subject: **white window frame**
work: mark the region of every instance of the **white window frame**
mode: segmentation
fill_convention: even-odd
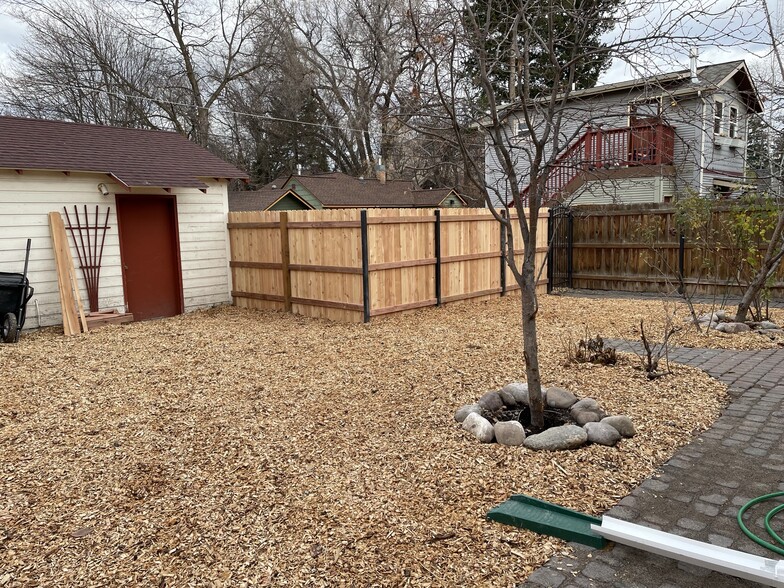
[[[515,120],[512,126],[512,140],[521,141],[529,139],[530,135],[527,128],[524,125],[519,119],[515,119]]]
[[[741,138],[741,134],[739,132],[739,110],[737,106],[730,105],[729,109],[728,124],[728,136],[731,138]]]
[[[714,98],[713,105],[713,134],[717,136],[725,136],[725,126],[724,121],[725,117],[726,105],[724,100],[719,98]]]

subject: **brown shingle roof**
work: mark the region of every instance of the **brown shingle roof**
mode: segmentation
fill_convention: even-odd
[[[254,191],[245,191],[229,192],[229,210],[233,212],[248,211],[264,211],[274,204],[287,193],[292,193],[287,189],[262,188]],[[310,207],[310,205],[295,194],[292,195],[299,199],[306,206]]]
[[[328,208],[351,207],[416,207],[437,206],[451,189],[427,190],[415,190],[411,181],[405,180],[388,180],[383,183],[374,178],[360,179],[338,172],[314,175],[292,175],[281,186],[296,192],[298,187],[303,187]]]
[[[28,170],[49,170],[106,173],[127,187],[193,187],[202,189],[208,186],[197,178],[248,178],[245,173],[182,136],[173,132],[125,128],[0,116],[0,168]]]

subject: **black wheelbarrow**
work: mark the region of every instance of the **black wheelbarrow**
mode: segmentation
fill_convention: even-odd
[[[26,305],[33,296],[34,288],[29,285],[27,274],[31,242],[28,238],[23,274],[15,273],[0,272],[0,339],[7,343],[18,342],[19,334],[24,324],[26,316]]]

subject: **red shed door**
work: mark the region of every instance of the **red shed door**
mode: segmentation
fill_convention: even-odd
[[[117,209],[124,289],[129,313],[133,313],[135,321],[178,315],[182,312],[182,293],[176,206],[175,197],[116,195]]]

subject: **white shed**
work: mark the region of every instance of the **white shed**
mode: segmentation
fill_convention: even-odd
[[[99,226],[104,224],[108,210],[108,229],[105,234],[98,292],[98,308],[132,312],[136,320],[170,316],[208,306],[231,302],[230,256],[227,226],[228,201],[227,194],[228,180],[235,178],[247,179],[246,174],[176,133],[7,117],[0,117],[0,272],[22,272],[27,238],[32,239],[28,276],[36,294],[27,306],[27,327],[61,323],[59,291],[47,213],[68,211],[73,225],[77,211],[83,224],[86,210],[90,223],[95,224],[97,206]],[[87,305],[87,287],[79,265],[90,265],[79,258],[73,234],[68,236],[83,299]]]

